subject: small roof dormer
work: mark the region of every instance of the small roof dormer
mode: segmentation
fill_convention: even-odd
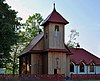
[[[64,17],[58,13],[55,8],[55,2],[54,4],[54,8],[52,12],[44,21],[41,25],[42,26],[43,26],[49,23],[49,22],[54,23],[60,23],[65,25],[69,23],[66,19],[62,18]]]

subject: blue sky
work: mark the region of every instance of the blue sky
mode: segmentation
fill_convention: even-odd
[[[99,38],[100,32],[100,0],[62,0],[64,1],[60,0],[6,0],[6,1],[11,7],[17,11],[18,11],[18,16],[22,17],[23,18],[23,22],[25,22],[25,21],[28,17],[34,13],[39,13],[43,16],[44,20],[52,11],[53,9],[53,5],[54,1],[56,5],[56,10],[67,20],[70,22],[69,25],[66,25],[65,32],[65,43],[67,43],[68,37],[69,33],[70,35],[70,30],[73,29],[74,29],[79,32],[79,37],[77,38],[77,42],[79,42],[82,49],[83,48],[87,50],[95,55],[100,57],[100,36]]]

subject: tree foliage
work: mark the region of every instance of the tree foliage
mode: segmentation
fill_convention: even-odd
[[[17,73],[18,71],[18,58],[17,58],[21,53],[22,51],[31,40],[37,35],[38,35],[41,30],[40,28],[40,24],[43,20],[42,16],[40,15],[42,14],[36,13],[31,16],[29,16],[29,18],[25,21],[27,22],[23,23],[22,28],[24,28],[20,30],[19,33],[20,38],[16,45],[12,46],[12,51],[14,51],[10,54],[12,54],[13,62],[12,64],[14,65],[12,65],[13,69],[13,74]]]
[[[71,48],[80,47],[79,43],[76,42],[77,37],[79,36],[79,32],[78,32],[75,30],[71,30],[71,32],[69,36],[69,40],[67,44],[67,46]]]
[[[40,31],[42,31],[40,28],[40,24],[43,20],[42,16],[40,15],[42,14],[36,13],[31,16],[29,16],[29,17],[23,25],[23,32],[22,30],[20,34],[23,36],[25,42],[30,42],[30,40],[31,40],[36,36],[38,35]]]
[[[10,59],[11,56],[9,52],[11,51],[11,46],[17,43],[17,41],[19,38],[17,30],[21,27],[19,26],[20,24],[19,20],[21,20],[21,18],[19,17],[17,17],[17,13],[14,9],[13,11],[10,6],[6,3],[5,2],[4,0],[0,0],[0,67],[6,67],[6,64],[11,62],[11,57]]]

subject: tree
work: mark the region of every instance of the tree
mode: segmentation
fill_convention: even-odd
[[[31,40],[37,35],[38,35],[41,30],[40,28],[40,24],[43,20],[42,16],[40,15],[42,14],[36,13],[31,16],[29,16],[29,18],[25,21],[27,22],[23,23],[22,28],[24,28],[20,30],[19,33],[20,38],[16,45],[12,46],[12,51],[14,51],[10,54],[12,54],[13,62],[12,64],[14,65],[12,65],[13,69],[13,74],[17,73],[18,69],[18,58],[17,58],[21,53],[22,51]]]
[[[29,16],[29,17],[23,25],[23,30],[25,31],[21,31],[21,33],[24,38],[25,42],[28,42],[29,44],[30,40],[31,40],[36,36],[38,35],[40,31],[42,31],[40,28],[40,24],[43,20],[42,16],[40,15],[42,14],[36,13],[31,16]]]
[[[79,36],[79,32],[78,32],[75,30],[71,30],[71,32],[69,36],[69,40],[67,44],[67,46],[71,48],[80,47],[79,43],[76,42],[76,38]]]
[[[10,63],[11,61],[11,53],[10,55],[11,50],[11,46],[17,43],[17,41],[19,38],[17,30],[21,29],[20,28],[20,22],[18,22],[22,19],[19,17],[17,17],[17,13],[14,9],[13,11],[10,6],[6,3],[5,4],[5,0],[0,0],[0,68],[6,68],[7,63]]]

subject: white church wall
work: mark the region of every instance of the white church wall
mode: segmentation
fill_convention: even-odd
[[[96,74],[100,74],[100,66],[96,66]]]
[[[74,68],[74,72],[70,72],[70,74],[87,74],[87,66],[85,66],[84,71],[85,72],[80,72],[80,66],[79,65],[75,65]]]
[[[75,68],[74,73],[75,75],[77,72],[77,66],[75,64],[74,70]]]
[[[70,74],[100,74],[100,66],[94,66],[94,72],[90,72],[90,66],[86,66],[85,64],[84,68],[84,72],[80,72],[80,66],[78,65],[74,65],[74,72],[70,72]]]

